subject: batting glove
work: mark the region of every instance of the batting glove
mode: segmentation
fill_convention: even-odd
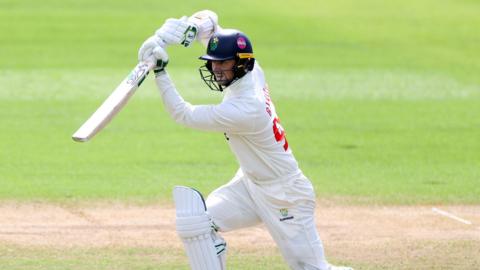
[[[175,45],[180,44],[186,47],[190,46],[195,39],[197,34],[198,27],[193,23],[188,21],[186,16],[179,19],[171,18],[166,20],[162,27],[156,31],[156,36],[162,40],[168,45]]]
[[[216,13],[212,11],[208,10],[203,10],[195,13],[188,18],[188,22],[192,23],[197,26],[197,34],[196,39],[201,43],[206,46],[207,46],[209,40],[215,32],[222,28],[218,25],[218,17]]]
[[[157,64],[153,67],[153,70],[156,74],[164,70],[168,63],[169,58],[167,53],[163,47],[165,46],[164,42],[156,36],[152,36],[145,41],[140,48],[138,54],[138,61],[144,61],[153,62]]]

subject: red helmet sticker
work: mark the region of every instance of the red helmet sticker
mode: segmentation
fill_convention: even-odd
[[[240,49],[244,49],[245,48],[247,44],[246,45],[246,41],[244,37],[238,37],[237,40],[237,45]]]

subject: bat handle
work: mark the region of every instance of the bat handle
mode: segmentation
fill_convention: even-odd
[[[145,61],[145,63],[147,66],[149,71],[151,71],[156,65],[156,59],[151,59],[153,60],[149,60]]]

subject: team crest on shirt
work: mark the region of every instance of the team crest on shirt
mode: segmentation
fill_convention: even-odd
[[[292,219],[295,217],[291,215],[290,216],[287,208],[281,208],[279,211],[281,216],[279,220],[281,221],[290,220],[288,219]]]

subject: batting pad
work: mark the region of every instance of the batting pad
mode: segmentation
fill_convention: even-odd
[[[192,270],[223,270],[224,268],[221,262],[221,258],[218,256],[213,238],[214,232],[212,228],[210,219],[206,213],[206,206],[202,195],[197,191],[189,187],[177,186],[173,192],[176,210],[176,227],[178,235],[183,241],[190,264]]]

